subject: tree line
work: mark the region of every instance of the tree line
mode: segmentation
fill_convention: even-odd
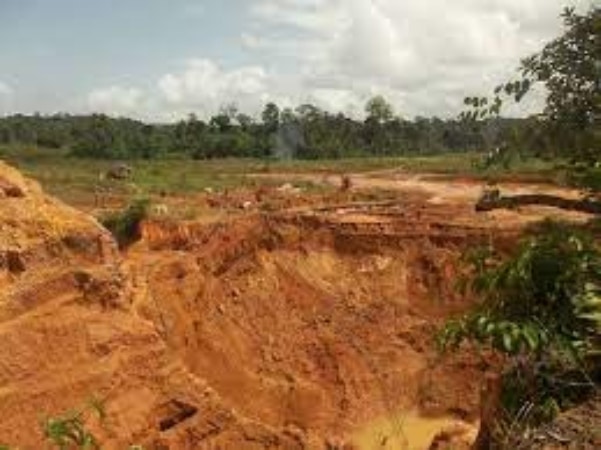
[[[109,159],[148,159],[175,156],[199,159],[230,157],[253,157],[257,158],[286,157],[309,159],[372,156],[388,156],[481,150],[503,145],[518,128],[527,129],[529,121],[525,119],[492,118],[484,125],[467,120],[417,117],[412,120],[406,120],[395,114],[390,104],[382,97],[374,97],[366,103],[364,120],[355,119],[341,113],[331,113],[308,103],[295,108],[281,108],[274,103],[267,103],[259,119],[240,112],[233,106],[226,106],[205,122],[192,113],[185,119],[169,124],[146,123],[128,118],[114,118],[102,114],[80,115],[58,114],[48,116],[40,115],[14,115],[0,118],[0,144],[32,145],[44,148],[67,148],[72,156]]]

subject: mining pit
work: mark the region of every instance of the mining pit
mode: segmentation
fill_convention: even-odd
[[[297,189],[263,189],[258,193],[200,194],[192,199],[166,198],[161,213],[141,223],[141,240],[120,253],[110,235],[92,217],[46,196],[37,185],[0,163],[0,245],[0,444],[18,445],[22,450],[43,448],[44,438],[38,427],[39,419],[77,408],[93,396],[102,400],[107,414],[102,421],[90,417],[88,425],[106,449],[124,449],[136,443],[148,449],[316,449],[393,449],[426,450],[441,431],[455,436],[457,448],[468,448],[478,430],[480,391],[484,375],[495,368],[494,358],[465,349],[448,356],[440,354],[433,336],[446,319],[467,311],[475,300],[456,287],[466,272],[463,256],[479,244],[511,248],[525,225],[549,215],[583,221],[587,215],[531,207],[510,211],[474,212],[473,204],[483,184],[470,180],[442,180],[391,173],[353,176],[353,193],[305,194]],[[202,202],[212,213],[192,219],[179,219],[168,213],[186,202]],[[558,187],[511,184],[506,190],[557,191]],[[307,180],[307,176],[285,176],[288,182]],[[314,179],[329,185],[336,182],[316,175]]]

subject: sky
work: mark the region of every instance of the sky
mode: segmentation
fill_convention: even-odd
[[[366,100],[375,95],[384,95],[401,117],[432,116],[448,117],[457,114],[466,95],[489,92],[500,82],[512,77],[521,59],[540,49],[545,42],[561,33],[560,13],[564,6],[574,6],[585,11],[594,0],[0,0],[0,114],[25,113],[84,113],[97,112],[152,121],[173,121],[193,113],[205,118],[232,104],[248,114],[257,115],[266,102],[273,101],[283,107],[309,103],[333,111],[361,117]],[[535,95],[521,107],[525,112],[541,107]]]

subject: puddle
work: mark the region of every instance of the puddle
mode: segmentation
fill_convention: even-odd
[[[473,430],[475,439],[476,427],[452,418],[425,418],[414,412],[403,412],[395,416],[391,416],[375,420],[356,432],[352,437],[353,444],[360,450],[427,450],[435,436],[442,430],[457,427]]]

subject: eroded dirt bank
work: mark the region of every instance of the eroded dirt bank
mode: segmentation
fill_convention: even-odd
[[[498,231],[496,222],[472,217],[468,209],[425,206],[420,202],[399,202],[392,204],[309,209],[249,215],[213,224],[150,222],[143,225],[144,240],[126,255],[138,294],[134,309],[154,322],[170,348],[179,355],[192,372],[206,379],[225,400],[244,415],[273,427],[292,428],[338,442],[352,443],[358,448],[398,448],[402,443],[416,444],[407,448],[427,448],[425,441],[450,423],[475,427],[478,415],[479,385],[487,365],[483,360],[465,355],[440,359],[432,336],[445,317],[465,310],[471,302],[458,294],[455,286],[461,275],[461,257],[470,248],[493,239],[501,246],[511,243],[519,231],[519,222]],[[423,425],[428,431],[422,433],[410,430]],[[438,419],[429,423],[425,417]]]
[[[149,449],[188,449],[211,448],[236,449],[302,449],[304,443],[293,433],[270,428],[241,416],[225,403],[205,380],[192,374],[165,344],[153,323],[132,313],[129,278],[111,236],[91,218],[44,195],[36,184],[24,179],[18,172],[0,162],[0,417],[0,443],[24,450],[36,450],[46,448],[39,421],[82,407],[93,397],[102,400],[107,416],[103,423],[88,423],[105,449],[125,449],[134,444],[142,444]]]

